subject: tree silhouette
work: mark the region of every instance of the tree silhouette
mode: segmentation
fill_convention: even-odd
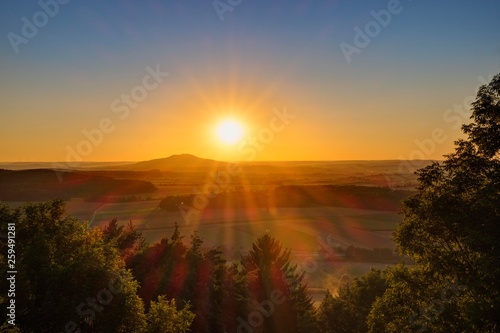
[[[68,326],[76,330],[99,332],[141,331],[144,326],[144,312],[142,300],[136,295],[137,284],[129,273],[124,270],[124,263],[115,247],[105,243],[100,229],[87,230],[87,226],[65,214],[64,203],[58,200],[37,204],[28,204],[16,210],[0,204],[0,214],[3,230],[7,223],[16,223],[16,268],[18,272],[16,280],[16,323],[23,332],[56,332],[65,331]],[[2,244],[2,255],[7,252]],[[2,303],[2,310],[7,307]]]
[[[130,221],[126,226],[119,226],[117,218],[113,218],[103,230],[103,240],[110,245],[116,247],[120,252],[121,256],[127,264],[136,256],[147,248],[147,243],[142,235]]]
[[[168,300],[163,296],[159,296],[157,302],[153,301],[147,316],[146,314],[147,326],[146,333],[183,333],[188,332],[191,324],[196,315],[189,311],[190,307],[188,304],[178,311],[175,299]]]
[[[391,282],[391,287],[376,308],[372,327],[382,328],[386,333],[404,330],[409,321],[399,325],[384,320],[382,308],[391,309],[393,318],[408,316],[408,309],[412,309],[411,317],[415,327],[435,332],[456,331],[479,332],[497,332],[500,328],[500,287],[498,283],[500,279],[500,164],[499,156],[500,142],[500,73],[489,84],[481,87],[472,106],[472,123],[461,127],[467,138],[456,141],[455,151],[447,156],[443,163],[435,163],[418,171],[419,181],[418,192],[403,203],[404,220],[395,233],[395,240],[402,252],[412,258],[416,264],[415,268]],[[405,299],[401,295],[402,286],[414,296]],[[453,297],[449,297],[450,285],[454,286]]]
[[[259,303],[262,310],[262,304],[268,304],[263,313],[263,322],[262,327],[264,332],[316,332],[315,310],[312,305],[311,297],[307,295],[306,286],[303,282],[304,273],[299,273],[296,265],[292,265],[290,261],[290,250],[284,250],[281,244],[274,238],[266,234],[256,240],[248,254],[242,257],[241,263],[248,278],[250,311],[259,309]],[[282,294],[284,301],[271,305],[273,295]]]
[[[368,273],[339,288],[338,296],[334,296],[328,291],[320,306],[318,315],[320,325],[322,332],[329,333],[343,332],[344,333],[364,333],[368,331],[367,320],[372,305],[378,297],[382,296],[387,287],[387,283],[386,272],[372,268]]]

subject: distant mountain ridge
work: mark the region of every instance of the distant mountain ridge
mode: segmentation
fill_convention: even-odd
[[[176,155],[172,155],[168,157],[139,162],[134,164],[125,166],[127,170],[140,171],[161,170],[159,171],[181,171],[187,169],[204,169],[222,167],[227,163],[209,159],[201,158],[191,154],[178,154]]]
[[[408,174],[413,175],[415,170],[429,165],[434,161],[428,160],[355,160],[351,161],[337,160],[329,161],[241,161],[237,162],[245,174],[277,175],[286,175],[291,179],[322,174],[327,178],[352,177],[376,175],[387,175],[392,174],[400,178],[399,174]],[[218,169],[225,169],[229,162],[203,158],[190,154],[176,154],[168,157],[136,162],[82,162],[76,168],[71,168],[69,164],[50,162],[26,162],[0,163],[0,169],[13,170],[46,169],[51,170],[55,169],[69,171],[93,172],[98,171],[115,172],[173,172],[177,173],[190,172],[202,173]],[[128,175],[124,178],[122,173],[119,177],[123,179],[134,178],[136,177]],[[61,165],[67,168],[53,167]]]

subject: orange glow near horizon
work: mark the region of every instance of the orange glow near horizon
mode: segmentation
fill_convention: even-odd
[[[11,136],[16,145],[3,145],[0,160],[6,162],[35,162],[40,161],[66,163],[78,161],[91,162],[144,161],[185,153],[204,158],[227,161],[381,160],[386,159],[411,159],[413,151],[418,149],[414,142],[417,137],[421,141],[429,138],[430,132],[427,128],[419,129],[396,126],[377,117],[384,105],[372,107],[369,115],[365,115],[366,121],[360,122],[354,110],[367,105],[353,105],[352,99],[312,100],[280,78],[263,86],[253,72],[244,78],[237,68],[230,68],[224,77],[201,76],[187,68],[181,68],[182,75],[171,86],[167,78],[164,84],[151,92],[136,108],[130,108],[128,113],[114,113],[110,106],[110,96],[98,96],[95,100],[76,103],[71,95],[57,96],[58,104],[54,108],[50,94],[39,100],[38,108],[44,112],[59,112],[57,123],[50,117],[39,118],[31,125],[25,125],[32,135],[28,136],[12,131]],[[451,139],[437,146],[433,154],[425,157],[438,158],[449,151],[452,145],[452,137],[459,136],[449,131],[445,134]],[[281,131],[281,123],[272,122],[277,112],[286,109],[298,117],[291,119]],[[225,120],[230,119],[239,123],[242,129],[226,128],[224,135],[217,136],[216,128]],[[68,104],[74,113],[69,117],[63,113]],[[108,118],[111,123],[101,129],[101,121]],[[269,130],[274,126],[278,127],[269,138]],[[16,111],[15,107],[7,103],[6,107]],[[60,126],[59,121],[65,121],[65,126]],[[17,113],[12,112],[12,117],[17,117]],[[100,129],[102,138],[96,133]],[[398,140],[390,140],[394,137],[402,138]]]

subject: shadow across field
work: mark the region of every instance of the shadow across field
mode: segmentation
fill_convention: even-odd
[[[368,210],[397,211],[401,205],[401,201],[410,195],[410,191],[395,190],[385,187],[342,185],[289,185],[287,186],[271,187],[266,190],[242,191],[228,191],[219,193],[209,199],[205,208],[212,209],[224,209],[228,207],[242,209],[253,209],[260,208],[273,209],[277,207],[319,207],[326,206]],[[170,211],[177,211],[180,205],[194,203],[196,195],[192,194],[167,196],[160,203],[160,208]]]

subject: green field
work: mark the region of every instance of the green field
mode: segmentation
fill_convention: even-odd
[[[208,248],[216,246],[222,247],[228,260],[238,261],[241,255],[250,249],[253,242],[264,233],[269,233],[281,241],[285,248],[291,249],[291,260],[306,272],[305,278],[311,295],[316,303],[322,299],[327,288],[334,293],[346,279],[361,275],[374,267],[384,268],[387,264],[359,262],[348,262],[335,258],[335,248],[340,246],[344,248],[350,245],[365,248],[393,248],[394,244],[391,238],[392,231],[402,220],[402,216],[394,212],[328,207],[296,208],[277,208],[271,211],[264,209],[242,209],[206,210],[201,214],[200,220],[186,223],[180,211],[169,212],[159,208],[160,199],[144,201],[123,203],[110,203],[86,202],[82,199],[73,199],[66,203],[67,213],[81,220],[89,222],[91,227],[104,226],[113,218],[117,218],[119,223],[123,225],[131,221],[142,233],[148,242],[154,243],[165,237],[171,237],[176,221],[186,242],[190,240],[189,236],[196,231],[204,240],[204,245]],[[175,188],[163,188],[165,192],[180,194],[190,191],[186,185]],[[325,249],[329,249],[329,261],[320,260],[317,253],[325,253]],[[20,206],[22,202],[11,202],[11,206]]]
[[[368,248],[393,248],[394,244],[390,236],[391,232],[402,219],[401,215],[394,212],[375,211],[328,207],[300,208],[279,208],[271,212],[265,209],[243,210],[228,209],[224,210],[205,210],[198,222],[186,223],[180,212],[168,212],[158,208],[159,200],[125,203],[103,204],[91,204],[76,200],[68,203],[69,214],[78,213],[77,216],[88,216],[92,227],[104,225],[113,218],[117,218],[120,224],[125,224],[131,221],[142,233],[149,242],[155,242],[164,237],[171,237],[176,221],[187,243],[191,234],[197,231],[203,239],[205,247],[222,246],[229,260],[238,260],[243,253],[250,249],[252,243],[264,233],[269,233],[280,240],[286,248],[291,249],[292,261],[307,273],[306,280],[311,294],[316,301],[322,298],[326,289],[336,291],[343,278],[361,275],[372,267],[386,267],[386,264],[349,262],[340,260],[336,261],[334,248],[352,246]],[[328,247],[334,261],[324,261],[315,259],[314,255]]]
[[[184,234],[189,234],[197,229],[209,245],[221,245],[248,248],[255,238],[267,231],[277,236],[287,246],[294,250],[304,246],[308,250],[314,250],[311,239],[328,236],[332,239],[337,239],[340,245],[351,245],[370,248],[379,247],[392,247],[392,243],[387,236],[387,232],[393,230],[401,220],[401,216],[394,212],[374,211],[329,207],[299,208],[278,208],[271,212],[264,209],[256,209],[248,210],[240,209],[206,210],[201,214],[201,219],[197,221],[185,222],[181,212],[170,212],[159,209],[157,200],[137,202],[101,204],[95,211],[87,213],[92,226],[102,226],[113,218],[117,218],[121,224],[130,221],[140,229],[148,240],[152,242],[170,236],[176,221]],[[83,209],[76,204],[70,202],[68,206],[70,214],[77,211],[81,216]],[[96,205],[87,205],[93,209]]]

